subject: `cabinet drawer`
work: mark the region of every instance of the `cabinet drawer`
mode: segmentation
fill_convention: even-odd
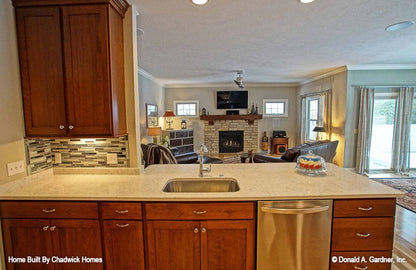
[[[332,251],[353,251],[376,250],[392,250],[394,227],[394,217],[388,218],[337,218],[333,219],[332,246]]]
[[[141,203],[122,203],[110,202],[108,203],[102,203],[101,206],[101,210],[102,218],[105,219],[127,219],[138,220],[142,219]]]
[[[357,199],[353,199],[351,200],[334,200],[334,217],[390,217],[395,215],[396,199],[363,199],[365,200]]]
[[[198,220],[221,219],[254,219],[255,208],[254,203],[248,202],[242,202],[240,203],[149,203],[145,205],[147,219],[156,219],[163,220],[161,219],[178,220]]]
[[[91,219],[98,219],[98,204],[93,202],[2,202],[0,205],[0,212],[2,218],[58,218]]]
[[[391,259],[392,255],[391,251],[382,251],[384,252],[376,251],[370,251],[366,252],[331,252],[331,270],[354,270],[358,269],[375,270],[391,270],[391,263],[385,262],[383,263],[379,261],[375,261],[374,259],[378,259],[383,257],[387,259]],[[351,258],[356,259],[355,261],[344,261],[347,258]],[[337,263],[332,260],[333,256],[337,258]],[[363,257],[367,262],[361,261]],[[357,263],[356,261],[357,259],[359,260]],[[369,262],[371,258],[372,262]]]

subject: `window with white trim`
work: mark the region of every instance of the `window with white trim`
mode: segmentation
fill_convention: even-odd
[[[187,117],[195,117],[199,116],[199,101],[197,100],[183,100],[181,101],[177,100],[179,101],[174,101],[175,114],[176,116]]]
[[[319,111],[320,106],[320,102],[319,98],[307,98],[307,116],[306,114],[307,120],[306,122],[307,126],[307,140],[312,140],[312,141],[316,139],[316,133],[312,130],[318,125],[318,121],[320,117],[320,109]]]
[[[263,101],[263,115],[267,117],[267,116],[272,117],[288,117],[288,100],[286,99],[266,99],[264,100]]]

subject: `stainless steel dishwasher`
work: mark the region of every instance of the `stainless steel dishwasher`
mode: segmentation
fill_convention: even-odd
[[[263,201],[258,203],[257,263],[257,270],[329,270],[332,212],[332,200],[301,200],[295,201]]]

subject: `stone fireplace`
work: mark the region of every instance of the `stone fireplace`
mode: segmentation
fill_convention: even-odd
[[[244,149],[244,131],[219,131],[219,153],[235,153],[242,152]]]
[[[256,120],[251,125],[245,120],[216,120],[213,125],[209,125],[208,120],[204,124],[204,143],[208,148],[210,153],[225,153],[246,152],[249,150],[259,150],[259,144],[258,121]],[[229,132],[241,132],[243,135],[242,139],[243,143],[240,146],[239,151],[236,150],[237,143],[235,138],[230,140],[228,143],[230,147],[228,152],[227,152],[220,148],[220,131],[222,135],[224,131]]]

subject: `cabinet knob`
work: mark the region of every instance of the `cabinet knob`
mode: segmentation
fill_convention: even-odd
[[[51,226],[50,229],[50,231],[55,231],[56,227],[57,226]]]
[[[60,129],[62,130],[66,127],[64,125],[60,125],[59,128]]]
[[[198,231],[198,228],[194,228],[194,233],[198,233],[199,229]]]
[[[50,226],[45,226],[41,229],[43,229],[43,231],[47,231],[49,227]]]
[[[206,228],[202,228],[201,230],[203,234],[204,233],[206,232]]]
[[[115,210],[116,213],[121,214],[125,214],[129,212],[127,209],[125,210]]]
[[[208,212],[205,210],[201,211],[197,210],[195,211],[193,211],[193,213],[199,215],[205,214]]]
[[[68,129],[69,128],[71,130],[75,127],[73,125],[69,125]]]

